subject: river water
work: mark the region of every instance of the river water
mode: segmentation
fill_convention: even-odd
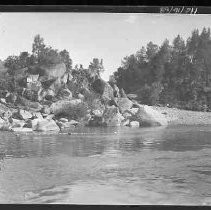
[[[81,204],[146,204],[201,205],[211,205],[211,126],[173,126],[175,127],[137,128],[88,128],[81,130],[80,129],[71,135],[63,134],[58,135],[52,134],[38,134],[36,135],[28,133],[17,135],[13,133],[3,132],[0,133],[0,203],[34,203]]]

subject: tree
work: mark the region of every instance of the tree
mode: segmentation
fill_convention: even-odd
[[[7,69],[8,67],[8,72],[10,75],[14,75],[15,74],[15,70],[19,69],[20,67],[21,69],[21,66],[19,61],[19,57],[17,56],[8,56],[6,60],[4,61],[4,65]]]
[[[159,49],[158,45],[154,44],[153,42],[149,42],[147,45],[146,50],[147,60],[150,61],[157,53]]]
[[[128,94],[129,92],[138,94],[139,98],[142,103],[151,104],[159,103],[166,104],[170,104],[187,109],[198,110],[205,110],[207,106],[211,111],[211,97],[207,94],[205,90],[211,87],[211,36],[209,28],[203,28],[200,34],[198,29],[193,30],[192,34],[185,42],[180,35],[176,36],[171,46],[168,40],[165,40],[161,46],[156,45],[151,42],[147,44],[146,48],[143,47],[135,53],[124,58],[122,64],[114,74],[118,87],[124,88]]]
[[[46,47],[44,43],[44,40],[39,34],[34,37],[34,41],[32,47],[32,52],[38,63],[40,61],[41,57],[41,56],[44,52],[45,48]]]
[[[102,73],[104,71],[103,62],[102,58],[101,61],[97,58],[93,58],[93,61],[90,63],[89,68],[90,71],[99,76],[101,72]]]
[[[72,69],[72,59],[71,59],[68,51],[64,49],[65,50],[63,50],[59,53],[61,57],[61,60],[65,63],[66,67],[68,70]]]
[[[19,56],[19,63],[22,69],[23,68],[24,68],[30,65],[30,56],[28,52],[21,52]]]

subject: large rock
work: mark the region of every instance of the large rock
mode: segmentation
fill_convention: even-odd
[[[60,131],[60,132],[64,133],[62,132],[68,132],[73,131],[76,127],[73,125],[68,124],[68,121],[67,123],[57,122],[58,127],[59,125]]]
[[[13,93],[9,93],[6,97],[5,101],[6,99],[6,103],[15,103],[17,99],[17,95]]]
[[[0,130],[6,131],[10,131],[11,130],[11,126],[9,122],[8,121],[1,118],[0,119]]]
[[[118,106],[121,113],[122,113],[127,110],[128,110],[133,106],[133,102],[127,98],[117,98],[115,99],[117,106]]]
[[[2,117],[6,119],[7,119],[12,116],[12,112],[10,108],[9,108],[5,105],[0,103],[0,117]]]
[[[117,107],[113,106],[109,107],[107,107],[104,112],[103,115],[103,123],[107,126],[121,126],[121,122],[125,119],[124,118],[120,113]]]
[[[34,118],[43,119],[43,117],[41,113],[39,112],[34,112],[32,113],[33,117]]]
[[[122,121],[121,124],[123,126],[128,126],[130,123],[129,119],[126,119]]]
[[[31,101],[37,101],[38,99],[38,91],[33,90],[35,89],[24,88],[22,91],[21,96]]]
[[[131,121],[129,124],[130,127],[139,127],[140,125],[141,124],[137,121]]]
[[[108,83],[106,83],[104,89],[102,96],[103,99],[108,100],[112,100],[114,98],[113,89]]]
[[[103,99],[108,100],[110,100],[114,98],[113,88],[106,82],[101,79],[99,79],[95,80],[92,84],[92,86],[95,92],[101,94]]]
[[[123,88],[121,88],[119,92],[120,93],[120,97],[125,98],[127,98],[127,96]]]
[[[72,100],[60,100],[54,103],[50,106],[51,112],[55,114],[56,115],[60,114],[61,113],[65,114],[65,113],[68,109],[69,107],[76,106],[82,102],[82,100],[80,99],[74,99]]]
[[[60,118],[59,121],[63,123],[69,122],[68,121],[68,119],[66,118]]]
[[[17,110],[19,111],[13,114],[13,118],[22,120],[26,120],[32,118],[33,115],[29,112],[25,110],[19,109],[21,110]]]
[[[43,65],[45,64],[41,65],[39,64],[32,67],[30,67],[29,72],[32,74],[39,74],[39,80],[41,79],[42,81],[42,77],[45,77],[46,81],[47,80],[54,78],[60,78],[62,80],[64,75],[66,71],[66,67],[64,63],[59,63],[59,64]]]
[[[29,128],[30,128],[35,131],[36,129],[37,131],[37,125],[39,121],[43,121],[42,120],[37,118],[32,120],[30,119],[26,121],[24,126],[22,127]]]
[[[25,121],[24,120],[20,120],[12,118],[11,122],[12,120],[12,128],[19,127],[23,127],[25,123]]]
[[[27,99],[22,97],[18,97],[18,103],[26,107],[33,109],[37,111],[40,111],[41,110],[43,106],[38,102],[33,101],[33,102],[29,100],[27,100]]]
[[[51,113],[51,110],[49,106],[46,105],[45,104],[41,110],[41,113],[46,114],[47,114],[47,115]]]
[[[59,132],[60,130],[58,126],[54,120],[50,120],[44,119],[45,120],[40,120],[37,122],[36,131],[41,131],[45,132],[48,131],[52,131]]]
[[[112,89],[113,87],[113,91],[114,97],[118,97],[117,98],[121,97],[119,90],[119,89],[116,84],[113,84]]]
[[[15,127],[11,129],[13,132],[32,132],[34,131],[30,128],[24,127]]]
[[[139,105],[139,109],[136,115],[135,116],[135,120],[139,122],[140,124],[140,126],[164,126],[168,124],[167,120],[165,116],[159,112],[155,110],[151,107],[147,105]]]
[[[137,114],[137,113],[139,109],[140,108],[130,108],[132,109],[128,109],[128,113],[129,112],[133,115]]]
[[[68,88],[64,88],[63,90],[63,88],[59,91],[58,96],[60,99],[60,100],[63,99],[71,99],[72,97],[72,93]]]

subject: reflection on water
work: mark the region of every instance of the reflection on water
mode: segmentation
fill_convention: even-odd
[[[210,162],[211,154],[211,132],[209,126],[175,126],[173,127],[139,128],[85,128],[77,131],[71,135],[62,134],[58,135],[51,134],[47,135],[41,134],[37,135],[31,134],[26,134],[14,135],[13,133],[1,132],[0,135],[0,203],[66,203],[89,204],[166,204],[211,205],[211,166]]]

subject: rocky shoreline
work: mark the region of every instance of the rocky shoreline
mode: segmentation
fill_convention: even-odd
[[[10,108],[5,104],[0,103],[0,130],[4,131],[23,132],[47,132],[64,133],[66,130],[67,134],[75,131],[73,130],[79,126],[109,126],[107,127],[114,126],[118,127],[121,126],[138,127],[149,126],[153,126],[168,125],[164,115],[154,110],[150,107],[145,105],[138,104],[137,102],[129,100],[128,98],[119,98],[115,101],[117,105],[106,106],[102,109],[88,110],[85,116],[77,121],[64,116],[67,110],[67,106],[72,107],[78,106],[82,103],[82,99],[77,99],[61,100],[51,104],[51,106],[43,106],[39,111],[26,107]],[[62,117],[60,115],[62,112]]]
[[[17,108],[10,108],[5,104],[0,103],[0,131],[23,132],[37,132],[64,133],[71,134],[77,127],[90,126],[95,127],[104,126],[109,127],[114,126],[118,127],[120,126],[137,127],[156,126],[179,125],[211,125],[211,112],[201,112],[182,110],[174,108],[163,107],[142,105],[137,103],[136,101],[130,101],[131,105],[127,107],[120,106],[107,106],[103,111],[98,109],[91,112],[87,113],[85,117],[77,121],[64,116],[58,117],[57,113],[63,109],[62,105],[66,104],[73,105],[80,104],[82,100],[75,99],[70,100],[59,101],[60,105],[54,103],[49,107],[42,107],[41,111],[36,111],[27,107]],[[128,97],[120,100],[129,101]]]
[[[12,93],[7,90],[0,90],[0,130],[4,131],[21,132],[42,132],[71,133],[78,127],[89,126],[96,127],[103,126],[110,127],[112,126],[117,127],[122,126],[135,127],[158,126],[166,126],[170,124],[211,124],[211,113],[197,112],[187,111],[164,107],[147,106],[139,103],[130,95],[126,95],[123,89],[119,89],[117,85],[113,82],[106,82],[97,74],[91,74],[89,70],[84,69],[75,71],[70,71],[66,69],[65,64],[60,64],[44,66],[37,65],[33,67],[33,72],[28,68],[20,69],[14,76],[14,83],[17,87]]]

